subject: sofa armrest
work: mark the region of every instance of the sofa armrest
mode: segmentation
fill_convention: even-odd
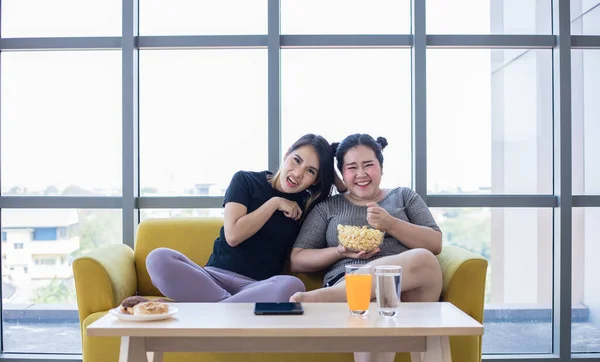
[[[90,314],[115,308],[124,299],[135,294],[137,287],[137,279],[134,262],[133,250],[125,244],[115,244],[101,247],[75,259],[73,263],[73,270],[80,322],[84,321]]]
[[[480,255],[459,247],[444,244],[442,252],[437,257],[442,269],[443,275],[443,283],[442,300],[450,302],[482,324],[483,321],[486,273],[488,264],[487,260]]]

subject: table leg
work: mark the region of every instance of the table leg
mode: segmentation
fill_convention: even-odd
[[[145,347],[145,339],[142,337],[122,337],[119,358],[119,362],[147,362],[146,352]]]
[[[426,352],[411,352],[411,362],[451,362],[451,355],[450,348],[449,337],[445,336],[443,337],[431,336],[427,338],[427,343]]]
[[[163,362],[163,352],[146,352],[148,362]]]
[[[411,352],[410,354],[411,358],[411,362],[423,362],[424,352]]]

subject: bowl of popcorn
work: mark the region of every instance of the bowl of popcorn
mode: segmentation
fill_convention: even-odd
[[[358,227],[359,226],[337,225],[338,237],[340,244],[350,251],[357,252],[361,251],[370,252],[379,247],[383,241],[384,233],[376,229],[370,228],[366,226]]]

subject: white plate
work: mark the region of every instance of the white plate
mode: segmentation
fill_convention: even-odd
[[[114,316],[121,320],[128,321],[136,321],[140,322],[147,321],[153,321],[167,319],[171,317],[178,312],[178,308],[173,306],[169,305],[169,309],[168,313],[161,314],[139,315],[133,315],[125,313],[120,310],[120,306],[116,308],[110,310],[109,313]]]

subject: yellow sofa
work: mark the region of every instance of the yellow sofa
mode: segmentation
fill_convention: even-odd
[[[83,362],[118,362],[120,340],[112,337],[89,337],[86,333],[86,327],[106,314],[108,310],[118,306],[123,299],[131,295],[160,296],[160,292],[152,284],[146,269],[145,260],[150,251],[159,247],[169,247],[180,251],[200,265],[205,264],[212,250],[213,243],[223,222],[221,218],[174,218],[147,220],[139,224],[134,251],[125,244],[106,245],[76,259],[73,267],[82,337]],[[458,247],[446,246],[438,258],[443,270],[444,278],[443,299],[452,303],[482,323],[487,260],[478,255]],[[169,362],[204,362],[247,361],[265,362],[278,361],[352,361],[352,353],[318,354],[280,354],[178,353],[166,353],[164,361]],[[452,360],[463,362],[476,362],[481,360],[481,337],[451,337]],[[309,290],[321,287],[321,275],[298,275]],[[411,361],[407,353],[397,355],[396,361]]]

